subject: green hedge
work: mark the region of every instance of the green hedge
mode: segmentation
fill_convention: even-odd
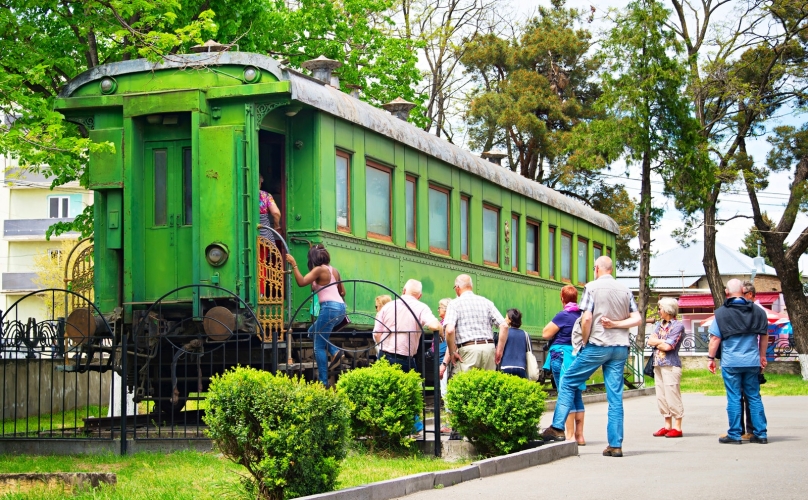
[[[338,391],[346,397],[349,403],[352,431],[355,438],[367,438],[371,450],[376,446],[390,449],[408,447],[415,441],[408,436],[412,433],[416,416],[421,414],[424,407],[421,377],[416,371],[403,372],[399,365],[390,365],[387,360],[382,359],[368,368],[356,369],[342,375],[337,384]]]
[[[522,378],[500,372],[474,369],[468,372],[455,375],[450,380],[447,391],[446,402],[450,421],[453,429],[469,439],[480,453],[487,455],[505,454],[516,451],[531,441],[537,439],[539,422],[544,409],[545,393],[539,384]]]
[[[255,496],[273,500],[281,500],[334,490],[341,462],[346,456],[349,433],[349,416],[347,403],[342,395],[328,390],[318,383],[307,384],[303,381],[249,368],[238,367],[212,379],[207,400],[209,406],[203,419],[209,427],[208,433],[222,453],[233,461],[246,467],[253,478],[245,481],[245,487]]]

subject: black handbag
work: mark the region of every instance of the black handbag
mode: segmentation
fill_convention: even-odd
[[[644,376],[649,377],[653,379],[654,377],[654,356],[656,349],[654,348],[651,353],[648,360],[645,365],[643,372]]]

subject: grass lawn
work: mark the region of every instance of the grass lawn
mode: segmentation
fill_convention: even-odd
[[[239,498],[238,474],[246,474],[245,469],[216,454],[186,451],[169,454],[141,453],[123,457],[114,455],[70,457],[52,456],[0,456],[0,471],[8,473],[39,472],[113,472],[117,474],[118,485],[111,488],[102,487],[93,491],[80,492],[70,498],[83,499],[124,499],[129,500],[176,499]],[[449,469],[467,465],[468,461],[451,463],[425,456],[403,457],[388,457],[366,454],[360,451],[352,451],[344,462],[337,484],[340,489],[417,473]],[[56,499],[64,497],[61,493],[40,491],[2,496],[6,500],[27,498]]]
[[[681,385],[681,392],[689,392],[702,393],[709,396],[716,396],[725,395],[723,380],[719,371],[714,375],[706,369],[683,370]],[[808,382],[802,380],[801,375],[765,374],[767,382],[761,386],[761,394],[765,396],[803,396],[808,395]],[[646,377],[646,386],[650,387],[654,385],[654,380]]]
[[[27,435],[35,435],[40,432],[45,431],[52,431],[56,434],[60,434],[60,429],[69,429],[84,426],[83,418],[94,416],[92,417],[106,416],[108,412],[108,406],[102,406],[92,405],[90,406],[77,408],[72,410],[51,414],[36,415],[25,418],[3,420],[1,424],[0,434],[8,437],[15,434],[21,437]]]

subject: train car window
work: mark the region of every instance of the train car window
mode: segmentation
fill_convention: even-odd
[[[416,196],[416,179],[411,176],[406,176],[406,191],[405,195],[406,205],[406,243],[408,247],[415,248],[416,246],[416,217],[417,213]]]
[[[483,259],[486,264],[495,266],[499,266],[499,209],[490,206],[484,205],[483,210]]]
[[[593,245],[593,261],[597,260],[597,259],[603,255],[602,246],[602,245],[595,243]]]
[[[539,259],[538,245],[539,239],[539,224],[529,221],[526,223],[526,269],[527,273],[537,275],[539,271],[538,267]]]
[[[431,251],[449,256],[449,236],[450,232],[449,219],[449,194],[448,190],[430,185],[429,192],[429,242]]]
[[[512,270],[518,272],[519,268],[519,216],[518,214],[512,214],[511,227],[511,262]]]
[[[572,253],[572,234],[562,232],[561,239],[561,281],[571,281]]]
[[[192,225],[192,209],[193,205],[192,188],[192,159],[191,148],[183,148],[183,221],[184,225]]]
[[[607,247],[606,250],[606,255],[611,258],[612,256],[612,249],[609,247]]]
[[[337,150],[336,157],[336,209],[337,229],[340,231],[351,232],[350,219],[350,156],[346,153]]]
[[[70,196],[48,196],[49,206],[49,218],[68,218],[69,216]]]
[[[554,227],[549,227],[548,242],[548,252],[549,274],[549,279],[555,279],[556,273],[555,262],[555,253],[556,249],[555,238],[556,232]]]
[[[461,258],[465,260],[469,260],[469,243],[468,239],[469,221],[469,197],[465,196],[461,196],[460,205],[460,236]]]
[[[579,239],[577,243],[578,273],[578,282],[584,285],[587,281],[587,272],[589,268],[588,261],[588,241],[584,239]]]
[[[380,239],[391,241],[391,171],[383,167],[368,163],[366,167],[366,206],[367,228],[369,236]]]
[[[153,151],[154,169],[154,226],[160,226],[166,225],[167,221],[167,150],[163,149],[157,149]]]

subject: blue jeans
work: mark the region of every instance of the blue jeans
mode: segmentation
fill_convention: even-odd
[[[561,370],[563,363],[563,356],[557,356],[550,361],[552,373],[557,388],[561,388]],[[578,412],[585,412],[584,405],[582,398],[582,392],[578,386],[574,389],[573,402],[569,412],[575,413]]]
[[[610,447],[621,448],[623,439],[623,405],[622,396],[624,383],[623,378],[624,369],[629,350],[627,346],[598,346],[590,344],[583,348],[562,377],[561,384],[558,388],[558,396],[553,419],[552,427],[558,430],[564,431],[567,417],[573,408],[575,391],[582,384],[600,367],[602,368],[607,395],[608,407],[607,438]]]
[[[504,373],[513,375],[518,376],[518,377],[527,379],[528,378],[526,372],[526,370],[521,368],[504,368],[500,370]]]
[[[346,314],[346,307],[344,303],[334,301],[320,302],[320,313],[315,322],[308,331],[314,334],[314,354],[317,367],[319,381],[324,385],[328,387],[328,361],[327,354],[329,353],[333,356],[340,350],[328,342],[330,334],[337,325],[342,321]]]
[[[410,357],[406,357],[384,351],[381,351],[379,357],[387,360],[391,366],[396,364],[400,366],[405,373],[411,371],[411,370],[418,371],[418,369],[416,361],[415,356]]]
[[[746,398],[754,435],[759,438],[767,438],[767,422],[760,392],[760,386],[758,378],[760,367],[722,367],[721,370],[727,396],[727,410],[729,425],[727,437],[731,439],[740,440],[742,431],[741,421],[742,415],[741,394]]]

